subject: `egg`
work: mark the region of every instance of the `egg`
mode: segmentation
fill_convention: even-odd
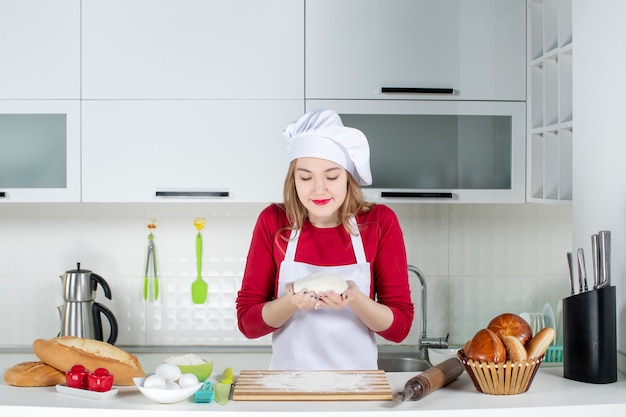
[[[181,375],[181,371],[179,367],[173,364],[164,363],[158,366],[155,371],[155,374],[160,376],[164,378],[166,382],[174,382],[179,379]]]
[[[181,388],[181,387],[178,383],[174,382],[167,382],[165,388],[167,390],[180,390]]]
[[[150,388],[163,389],[166,387],[166,381],[163,377],[159,375],[154,374],[149,376],[144,380],[143,386],[146,388]]]
[[[198,379],[195,374],[189,373],[185,373],[187,374],[182,374],[178,381],[178,383],[182,389],[189,388],[195,386],[199,383]]]

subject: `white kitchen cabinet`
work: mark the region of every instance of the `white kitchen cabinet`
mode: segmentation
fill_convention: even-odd
[[[572,36],[572,7],[571,0],[528,0],[529,13],[528,26],[528,92],[527,105],[528,109],[527,132],[528,161],[527,176],[527,201],[550,204],[571,204],[572,197],[573,135],[572,87],[572,63],[573,59]]]
[[[80,99],[80,0],[0,0],[0,99]]]
[[[345,126],[359,128],[368,138],[371,152],[370,161],[373,179],[372,185],[364,188],[364,193],[368,200],[383,203],[525,203],[525,102],[481,102],[418,100],[328,100],[324,101],[306,100],[307,110],[331,107],[339,113]]]
[[[303,113],[303,100],[95,100],[83,102],[83,113],[82,196],[84,202],[170,202],[174,201],[251,202],[282,201],[282,187],[288,164],[286,141],[281,134],[284,127]]]
[[[0,100],[0,202],[80,202],[80,168],[81,164],[80,145],[80,102],[76,100]]]
[[[86,99],[302,99],[304,86],[304,0],[187,0],[183,2],[174,0],[82,0],[82,95]]]
[[[519,101],[526,101],[526,0],[307,0],[306,5],[306,99],[399,99]],[[397,93],[381,91],[387,87],[402,89]]]

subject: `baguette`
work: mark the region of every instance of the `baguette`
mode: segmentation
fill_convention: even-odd
[[[135,356],[123,350],[108,343],[96,340],[69,336],[62,336],[57,338],[47,339],[38,339],[33,342],[33,349],[36,356],[43,362],[63,372],[69,369],[74,365],[79,364],[92,371],[98,368],[106,368],[114,377],[114,385],[134,385],[132,377],[146,377],[141,365]]]
[[[40,361],[30,361],[18,363],[7,369],[4,374],[4,381],[10,385],[22,387],[40,387],[57,385],[65,382],[65,374],[57,369]]]

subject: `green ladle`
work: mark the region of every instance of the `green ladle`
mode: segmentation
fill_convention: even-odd
[[[192,284],[191,290],[192,296],[192,300],[194,304],[202,304],[206,301],[208,290],[208,285],[202,278],[202,253],[203,249],[202,240],[202,236],[200,232],[205,227],[206,221],[204,218],[194,218],[194,225],[198,231],[196,238],[196,249],[197,271],[197,278]]]

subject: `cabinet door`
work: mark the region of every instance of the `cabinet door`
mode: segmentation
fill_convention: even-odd
[[[526,34],[526,5],[524,0],[307,0],[306,6],[306,99],[426,99],[449,100],[490,100],[525,101]],[[443,94],[402,92],[398,93],[382,93],[382,87],[443,89]],[[453,89],[452,94],[444,90]]]
[[[373,179],[372,185],[364,188],[364,194],[368,200],[384,203],[524,203],[525,181],[525,103],[501,101],[493,102],[480,102],[420,100],[328,100],[306,102],[307,111],[317,108],[333,108],[339,113],[345,125],[359,129],[367,136],[370,148],[370,162]]]
[[[304,6],[302,0],[187,0],[183,2],[174,0],[83,0],[83,35],[82,42],[83,98],[90,99],[287,99],[302,98],[304,85],[303,75],[304,69]]]
[[[0,0],[0,99],[78,99],[80,95],[80,0]]]
[[[287,168],[286,142],[281,133],[285,126],[302,114],[303,101],[260,100],[196,101],[192,100],[124,101],[84,101],[83,106],[83,202],[140,202],[185,201],[269,202],[282,200],[282,187]]]
[[[44,100],[0,100],[0,202],[80,202],[80,104],[78,100],[68,101]]]

